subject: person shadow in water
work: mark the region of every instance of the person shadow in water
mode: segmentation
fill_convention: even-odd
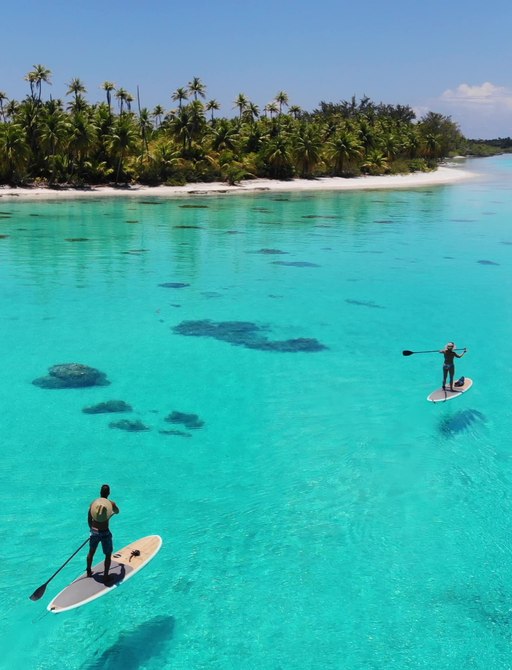
[[[132,630],[120,632],[116,642],[94,659],[89,659],[82,666],[82,670],[137,670],[141,667],[147,665],[151,658],[155,658],[162,654],[173,637],[175,625],[175,619],[171,616],[158,616],[143,623]]]

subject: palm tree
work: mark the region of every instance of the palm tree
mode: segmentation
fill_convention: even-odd
[[[268,143],[263,153],[263,158],[271,177],[279,179],[289,178],[292,174],[292,164],[289,145],[283,134],[276,137]]]
[[[4,102],[8,101],[8,98],[6,94],[2,91],[0,91],[0,114],[2,118],[2,121],[6,122],[5,121],[5,113],[3,105]]]
[[[276,95],[275,100],[276,102],[279,106],[279,115],[283,114],[282,113],[282,107],[284,106],[288,106],[289,102],[288,95],[285,91],[281,91]]]
[[[39,124],[43,108],[40,102],[33,98],[29,97],[21,103],[17,112],[16,121],[23,129],[25,134],[25,138],[31,150],[31,159],[37,163],[39,157]]]
[[[97,148],[95,160],[97,159],[99,163],[104,162],[108,163],[110,158],[109,151],[110,139],[113,133],[113,127],[114,117],[111,112],[111,111],[105,103],[102,103],[96,107],[92,116],[92,121],[97,130]]]
[[[87,92],[85,87],[82,81],[78,78],[73,78],[68,85],[68,89],[66,95],[74,94],[75,102],[79,95]]]
[[[163,116],[165,112],[164,108],[160,105],[156,105],[153,110],[151,114],[151,116],[155,119],[158,128],[161,124],[162,120],[162,116]]]
[[[248,101],[243,113],[243,119],[248,121],[252,124],[255,122],[259,115],[259,107],[255,103]]]
[[[112,134],[109,140],[109,150],[117,160],[116,183],[118,183],[121,173],[122,175],[124,158],[128,152],[136,149],[138,144],[138,135],[133,125],[131,116],[122,115],[118,117],[114,125]]]
[[[301,106],[293,105],[289,107],[289,111],[293,118],[297,119],[301,116],[302,111],[300,107]]]
[[[0,171],[5,174],[7,181],[16,183],[23,178],[28,164],[30,153],[30,149],[26,141],[24,130],[22,126],[17,124],[6,124],[0,127]]]
[[[94,123],[85,112],[78,112],[71,118],[68,147],[70,153],[72,169],[75,163],[78,165],[78,169],[81,170],[86,159],[93,153],[96,146],[98,129]]]
[[[65,115],[58,107],[50,112],[46,112],[40,124],[38,131],[41,145],[45,153],[45,158],[49,165],[50,175],[50,183],[55,182],[56,154],[64,147],[67,137],[69,126]]]
[[[316,166],[321,162],[322,141],[316,127],[311,124],[301,124],[299,131],[293,138],[293,153],[301,176],[310,178]]]
[[[238,129],[226,119],[221,119],[210,132],[211,132],[211,146],[214,151],[221,151],[226,150],[235,151],[238,139]]]
[[[16,115],[18,113],[19,107],[19,103],[15,100],[9,100],[9,101],[5,108],[5,114],[6,118],[13,119]]]
[[[121,87],[116,90],[115,95],[116,99],[118,100],[120,111],[120,115],[124,114],[123,113],[123,103],[127,101],[128,96],[131,95],[123,88]]]
[[[39,64],[32,67],[35,69],[26,76],[31,86],[32,97],[34,97],[34,88],[37,90],[38,94],[37,98],[39,102],[41,101],[42,85],[43,81],[51,86],[51,71],[43,65]]]
[[[88,104],[85,98],[81,94],[77,94],[73,100],[68,103],[67,108],[71,113],[75,114],[81,112],[86,111],[88,107]]]
[[[440,156],[440,148],[442,139],[440,135],[435,133],[428,133],[423,136],[423,152],[426,157],[431,158],[436,158]]]
[[[204,83],[198,77],[194,77],[188,84],[188,91],[194,95],[194,100],[197,100],[198,96],[205,98],[206,87]]]
[[[329,161],[333,166],[335,175],[340,176],[343,174],[345,164],[361,157],[363,152],[363,148],[356,136],[352,133],[343,129],[335,135],[332,140],[327,142],[326,156]]]
[[[177,100],[179,108],[181,110],[183,101],[188,99],[188,95],[187,90],[183,87],[179,87],[171,96],[172,101],[176,102]]]
[[[213,112],[218,110],[220,109],[220,105],[217,100],[213,99],[207,102],[205,106],[206,111],[212,112],[211,113],[211,122],[213,125],[214,119]]]
[[[154,160],[156,169],[160,178],[165,181],[171,178],[176,172],[180,165],[181,161],[180,152],[176,150],[172,143],[168,142],[163,144],[159,144],[156,148],[154,154]]]
[[[365,160],[361,167],[363,171],[369,174],[375,175],[379,175],[384,173],[388,168],[388,163],[387,159],[384,154],[380,151],[376,149],[372,149],[367,155]]]
[[[239,112],[239,119],[241,119],[244,111],[249,103],[248,99],[243,93],[239,93],[235,101],[234,102],[234,108],[238,108]]]
[[[279,109],[278,105],[276,101],[273,101],[269,103],[264,107],[264,112],[269,114],[271,119],[272,119],[273,115],[274,114],[278,113]]]
[[[142,108],[139,113],[139,124],[141,135],[143,142],[143,146],[147,153],[149,153],[148,140],[151,134],[153,127],[151,120],[150,121],[151,114],[147,108]]]
[[[111,112],[111,97],[112,91],[114,91],[116,87],[117,86],[113,83],[108,81],[105,81],[101,86],[102,89],[105,90],[109,112]]]
[[[125,99],[128,111],[129,112],[131,112],[131,104],[134,100],[134,96],[131,93],[127,92],[126,95]]]
[[[193,139],[198,140],[200,139],[206,126],[205,111],[204,104],[200,101],[195,100],[188,105],[188,109],[190,117],[190,121],[191,135]]]
[[[29,82],[30,90],[30,98],[35,101],[35,78],[36,80],[35,74],[32,70],[25,75],[24,79]]]
[[[174,116],[170,121],[169,126],[171,133],[182,145],[183,152],[190,149],[192,141],[192,124],[188,107],[185,107]]]

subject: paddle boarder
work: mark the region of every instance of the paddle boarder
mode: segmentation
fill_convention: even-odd
[[[110,492],[110,488],[108,484],[103,484],[100,490],[100,497],[96,499],[90,504],[88,514],[88,523],[90,530],[90,537],[89,541],[90,547],[87,557],[87,576],[92,577],[92,563],[95,552],[100,542],[105,556],[104,565],[104,582],[108,584],[109,578],[108,573],[109,571],[113,549],[112,535],[109,528],[109,520],[115,514],[119,514],[119,509],[114,501],[108,499]]]
[[[465,347],[462,354],[457,354],[455,350],[455,344],[452,342],[448,342],[443,350],[438,353],[444,354],[443,373],[443,378],[442,389],[445,390],[447,376],[449,376],[450,391],[454,392],[453,383],[455,370],[454,359],[457,358],[462,358],[467,351]]]

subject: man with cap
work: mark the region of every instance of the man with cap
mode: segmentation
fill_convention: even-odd
[[[443,350],[438,353],[444,354],[443,373],[443,382],[442,387],[445,391],[445,387],[448,374],[449,375],[450,391],[454,392],[453,383],[455,370],[454,359],[457,358],[462,358],[466,352],[466,348],[464,348],[463,353],[459,355],[455,350],[455,346],[454,342],[448,342]]]
[[[109,519],[115,514],[119,514],[119,509],[114,501],[109,500],[110,488],[107,483],[101,486],[100,497],[96,499],[90,504],[88,514],[88,523],[90,530],[90,548],[87,557],[87,576],[92,577],[92,563],[95,552],[100,542],[105,555],[104,566],[104,582],[107,584],[109,579],[108,574],[111,562],[111,557],[113,549],[112,535],[109,529]]]

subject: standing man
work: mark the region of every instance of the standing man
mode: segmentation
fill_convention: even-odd
[[[444,391],[448,375],[449,377],[450,391],[454,391],[453,385],[455,369],[454,358],[462,358],[466,352],[466,348],[464,348],[463,353],[459,355],[455,350],[455,345],[453,341],[446,344],[444,349],[439,352],[444,355],[443,372],[443,381],[442,388]]]
[[[104,566],[104,583],[108,584],[109,580],[108,576],[113,548],[112,535],[109,529],[109,521],[112,516],[119,513],[119,509],[114,501],[109,500],[110,488],[107,483],[101,486],[100,497],[96,499],[90,504],[88,514],[88,523],[90,530],[90,548],[87,558],[87,576],[92,577],[92,563],[95,552],[100,542],[105,555]]]

